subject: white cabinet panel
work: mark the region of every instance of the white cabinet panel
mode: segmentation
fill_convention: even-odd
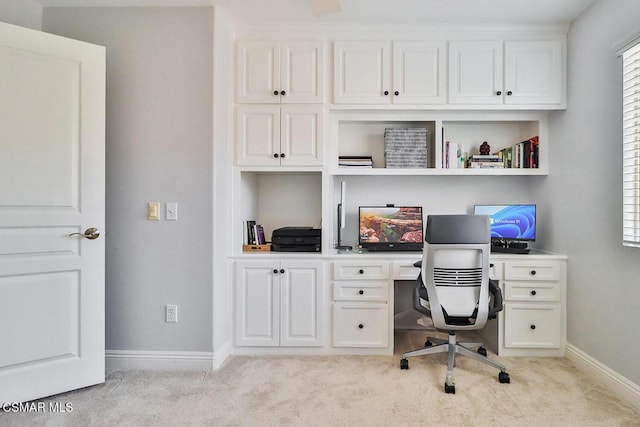
[[[239,41],[237,45],[237,103],[267,103],[271,104],[288,103],[322,103],[324,91],[324,44],[320,41],[292,41],[288,42],[268,41]]]
[[[506,41],[505,46],[505,81],[504,86],[505,104],[514,105],[549,104],[559,104],[562,100],[562,43],[558,41]]]
[[[446,100],[446,42],[436,41],[405,41],[393,43],[393,104],[443,104]]]
[[[390,76],[390,57],[391,53],[390,42],[384,41],[335,41],[334,46],[334,103],[373,104],[388,104],[390,100],[391,83]]]
[[[505,330],[505,347],[528,348],[556,348],[560,347],[561,341],[561,308],[560,304],[517,304],[511,303],[506,305],[504,314]]]
[[[389,333],[389,309],[387,304],[367,303],[334,303],[334,310],[333,341],[333,347],[387,347],[389,343],[388,337]]]
[[[449,43],[449,104],[484,104],[495,105],[502,104],[503,58],[502,41],[456,41]]]

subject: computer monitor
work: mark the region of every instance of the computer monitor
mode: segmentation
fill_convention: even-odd
[[[502,248],[512,248],[514,252],[519,249],[528,252],[527,243],[536,239],[536,204],[503,204],[501,205],[476,205],[474,208],[474,214],[481,214],[488,215],[490,219],[492,250],[498,252]]]
[[[416,206],[389,206],[359,206],[359,245],[370,251],[423,251],[423,214],[422,207]]]

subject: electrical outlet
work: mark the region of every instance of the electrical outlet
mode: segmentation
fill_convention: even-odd
[[[171,323],[177,323],[178,321],[178,306],[176,305],[172,305],[168,304],[170,305],[166,305],[165,316],[165,321]]]

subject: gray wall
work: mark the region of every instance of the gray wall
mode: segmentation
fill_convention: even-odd
[[[615,56],[612,45],[626,36],[635,28],[640,36],[640,3],[636,0],[599,0],[571,25],[568,41],[568,110],[551,114],[550,126],[551,150],[550,154],[551,174],[538,188],[539,198],[546,200],[542,220],[553,228],[544,241],[547,249],[568,254],[568,342],[637,384],[640,384],[640,342],[636,328],[640,325],[640,250],[622,247],[622,224],[621,75],[621,59]]]
[[[2,0],[2,3],[0,7],[0,21],[8,23],[38,30],[41,30],[42,22],[42,14],[43,8],[30,0]]]
[[[107,114],[106,309],[106,346],[107,350],[212,351],[212,215],[213,50],[213,8],[44,8],[42,30],[105,46],[107,50]],[[146,221],[146,205],[148,201],[163,201],[162,221]],[[164,221],[164,203],[168,201],[179,203],[178,222]],[[174,324],[164,322],[164,304],[178,304],[179,322]]]

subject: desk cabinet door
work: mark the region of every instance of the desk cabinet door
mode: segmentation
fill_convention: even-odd
[[[561,309],[559,304],[516,304],[511,303],[506,304],[504,316],[505,328],[505,347],[526,348],[559,348],[561,340]]]
[[[281,294],[280,309],[280,346],[318,346],[322,345],[321,333],[322,329],[321,313],[322,285],[322,263],[309,261],[290,261],[282,263],[280,278],[281,282],[280,289]]]
[[[334,310],[333,341],[333,347],[388,347],[388,335],[389,313],[388,304],[384,303],[334,303]]]

